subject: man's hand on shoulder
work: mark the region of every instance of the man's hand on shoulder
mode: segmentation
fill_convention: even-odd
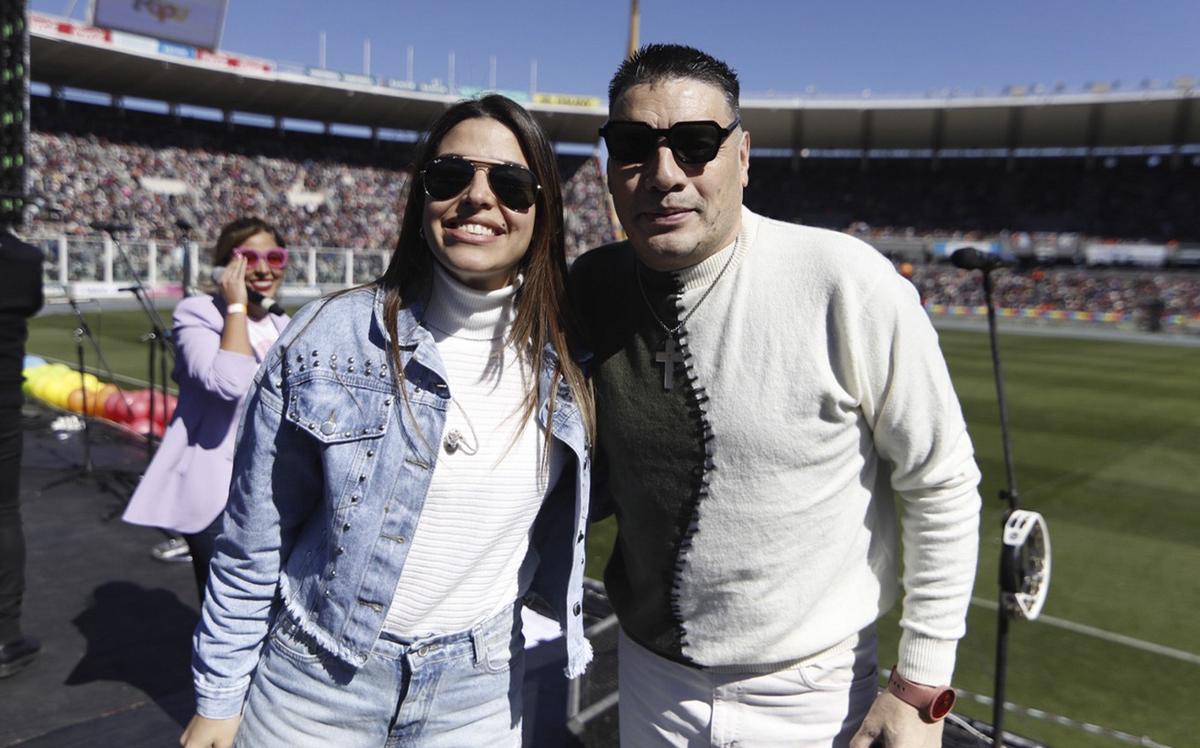
[[[943,722],[927,723],[921,717],[917,709],[885,690],[878,694],[860,728],[850,743],[850,748],[939,748],[942,744]]]

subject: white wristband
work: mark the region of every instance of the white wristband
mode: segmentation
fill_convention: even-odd
[[[245,304],[241,303],[232,303],[227,305],[226,310],[226,316],[237,314],[246,314],[247,308]]]

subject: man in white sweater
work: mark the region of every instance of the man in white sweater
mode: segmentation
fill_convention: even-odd
[[[871,247],[843,234],[765,219],[740,205],[749,176],[750,135],[739,126],[737,77],[724,63],[688,46],[649,45],[624,62],[610,85],[610,119],[601,131],[609,152],[609,189],[629,241],[588,252],[572,268],[576,299],[591,346],[598,415],[596,496],[612,503],[620,529],[605,581],[622,626],[620,670],[622,744],[630,746],[937,746],[954,696],[949,686],[974,578],[978,542],[979,476],[968,434],[933,330],[912,287]],[[887,690],[878,692],[875,623],[899,597],[902,569],[904,598],[899,659]]]

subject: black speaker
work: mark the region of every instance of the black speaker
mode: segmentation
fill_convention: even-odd
[[[0,0],[0,227],[15,227],[22,222],[26,190],[26,174],[29,110],[28,86],[29,72],[29,48],[25,0]]]

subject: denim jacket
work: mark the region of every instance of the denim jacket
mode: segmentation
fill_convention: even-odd
[[[307,305],[284,332],[260,368],[243,414],[223,530],[216,546],[201,620],[194,637],[193,673],[199,714],[215,718],[238,715],[266,638],[276,618],[289,617],[317,650],[355,669],[365,663],[381,629],[423,508],[441,442],[450,393],[440,356],[431,335],[419,323],[420,307],[401,309],[396,330],[403,359],[407,402],[395,392],[388,355],[389,336],[383,323],[383,292],[364,289]],[[557,485],[549,491],[535,523],[529,551],[539,558],[531,589],[553,608],[565,632],[569,678],[583,673],[592,651],[582,632],[582,587],[591,464],[582,419],[566,384],[559,382],[551,433],[567,447],[568,462]],[[537,418],[546,425],[550,381],[557,357],[547,348],[540,365]]]

